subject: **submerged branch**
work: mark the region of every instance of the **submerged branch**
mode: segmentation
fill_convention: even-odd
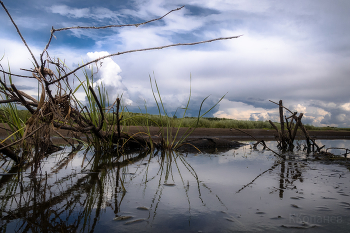
[[[266,145],[264,141],[260,141],[250,134],[242,130],[235,128],[234,129],[239,131],[251,137],[257,141],[265,147],[276,155],[279,156],[279,157],[284,159],[285,158],[284,156],[279,154],[268,147]]]

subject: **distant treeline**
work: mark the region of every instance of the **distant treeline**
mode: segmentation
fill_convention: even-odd
[[[202,117],[198,123],[198,127],[205,128],[228,128],[251,129],[273,129],[268,121],[257,121],[239,120],[223,118],[209,117]],[[122,116],[121,125],[128,126],[163,126],[167,124],[166,116],[153,115],[149,114],[126,112],[124,112],[120,115]],[[171,121],[171,127],[179,127],[181,123],[181,127],[193,127],[196,125],[197,117],[185,117],[184,119],[175,117],[172,117],[170,123]],[[350,128],[323,127],[318,127],[310,125],[304,125],[307,130],[343,130],[350,131]],[[18,115],[21,120],[25,121],[32,115],[26,110],[18,110]],[[108,124],[116,124],[116,115],[111,113],[107,115],[107,119]],[[280,128],[280,123],[274,122],[277,127]],[[0,118],[5,117],[1,113],[1,106],[0,109]]]

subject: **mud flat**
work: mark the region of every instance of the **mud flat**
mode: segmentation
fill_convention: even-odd
[[[255,140],[248,135],[251,135],[258,139],[268,140],[266,141],[274,140],[277,134],[275,130],[253,129],[242,129],[239,131],[234,129],[224,128],[196,128],[191,134],[188,138],[206,138],[210,137],[224,138],[229,140],[244,141],[248,141]],[[145,136],[149,134],[155,139],[160,138],[161,128],[157,127],[149,127],[149,128],[141,126],[124,126],[122,131],[131,135],[136,134],[139,136]],[[350,139],[350,131],[330,130],[325,131],[308,131],[309,135],[313,138],[320,139]],[[4,130],[9,127],[4,124],[0,124],[0,138],[5,139],[8,135],[8,131]],[[179,138],[185,134],[188,128],[180,128],[176,138]],[[59,130],[60,134],[69,138],[71,135],[68,131],[64,130]],[[64,143],[64,140],[60,139],[55,133],[52,134],[54,142],[58,141]],[[303,140],[304,138],[303,134],[300,132],[297,133],[297,139]],[[177,132],[178,128],[171,128],[172,134],[174,137]],[[167,133],[165,127],[163,130],[165,136]],[[143,132],[146,134],[141,134],[138,132]],[[241,131],[247,132],[246,134],[242,132]],[[190,129],[188,132],[192,131]]]

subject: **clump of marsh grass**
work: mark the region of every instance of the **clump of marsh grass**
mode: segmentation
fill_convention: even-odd
[[[150,75],[150,82],[153,96],[157,106],[159,112],[158,116],[160,124],[156,126],[160,127],[161,148],[171,149],[175,149],[182,145],[182,144],[186,139],[198,126],[201,119],[210,111],[217,106],[218,103],[223,99],[225,95],[221,97],[217,103],[212,106],[209,110],[204,113],[202,111],[203,104],[209,96],[203,99],[199,109],[198,116],[195,121],[191,124],[184,134],[179,137],[178,136],[180,128],[184,126],[183,123],[191,98],[191,76],[190,79],[190,87],[188,100],[186,105],[184,109],[183,117],[178,120],[177,124],[175,124],[176,118],[169,116],[165,108],[163,103],[158,85],[155,78],[154,80],[155,90],[152,84],[152,79]],[[177,131],[173,137],[173,130]]]

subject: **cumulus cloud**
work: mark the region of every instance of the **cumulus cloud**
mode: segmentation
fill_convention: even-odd
[[[103,85],[106,89],[108,93],[109,97],[111,103],[113,103],[117,97],[123,96],[124,103],[128,105],[132,104],[132,101],[128,97],[127,89],[122,82],[122,77],[119,75],[122,71],[118,64],[113,61],[112,58],[105,58],[98,63],[98,73],[96,74],[98,79],[93,85]],[[107,52],[103,51],[101,52],[90,52],[86,54],[91,61],[110,54]]]
[[[321,113],[318,114],[323,114],[323,118],[320,120],[320,124],[330,126],[349,127],[350,123],[350,109],[348,109],[348,106],[350,106],[350,103],[341,103],[343,104],[338,103],[319,101],[312,101],[309,106],[316,108],[321,109]]]
[[[267,110],[263,108],[257,108],[251,105],[250,105],[240,102],[225,100],[224,98],[219,105],[219,109],[216,113],[212,114],[216,117],[221,118],[226,118],[240,120],[266,121],[267,120],[277,121],[278,119],[278,113],[277,109],[273,109]]]

